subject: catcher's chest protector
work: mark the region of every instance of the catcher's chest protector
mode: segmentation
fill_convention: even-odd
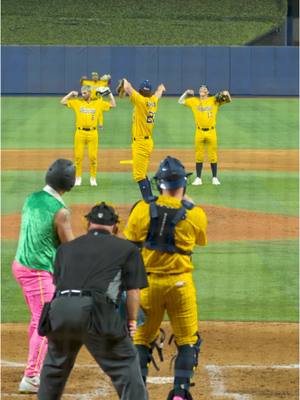
[[[175,228],[179,221],[186,219],[186,210],[194,207],[190,204],[192,203],[182,202],[182,207],[178,209],[158,205],[154,202],[150,202],[150,224],[147,237],[143,247],[150,249],[170,253],[179,253],[185,255],[191,255],[192,252],[185,251],[177,247],[175,243]]]

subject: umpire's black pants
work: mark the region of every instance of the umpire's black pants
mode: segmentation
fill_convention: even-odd
[[[111,379],[114,386],[121,400],[147,400],[148,398],[146,389],[141,374],[137,352],[129,337],[125,337],[120,339],[115,339],[88,332],[87,330],[91,313],[91,298],[87,297],[59,297],[53,301],[50,314],[51,318],[52,331],[48,336],[48,351],[42,368],[40,386],[38,394],[38,400],[57,400],[61,398],[66,382],[73,367],[78,353],[83,344],[85,345],[98,364]]]

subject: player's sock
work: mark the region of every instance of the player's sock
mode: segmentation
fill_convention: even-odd
[[[211,167],[212,175],[213,177],[217,177],[217,163],[211,163]]]
[[[155,198],[154,197],[151,189],[151,185],[150,182],[147,177],[145,179],[138,181],[138,182],[143,199],[147,202],[148,202]]]
[[[197,177],[201,178],[202,171],[203,165],[203,163],[196,163],[196,171]]]

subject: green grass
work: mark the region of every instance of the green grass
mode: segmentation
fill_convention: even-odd
[[[196,269],[194,276],[197,285],[200,319],[205,320],[221,319],[225,320],[258,321],[291,321],[296,322],[298,318],[298,307],[299,303],[298,292],[299,273],[298,268],[298,241],[292,241],[230,242],[209,244],[206,248],[197,248],[196,253],[193,258]]]
[[[154,0],[150,2],[134,0],[116,0],[112,2],[105,0],[91,0],[87,2],[76,0],[65,0],[59,3],[55,0],[42,1],[32,0],[2,0],[2,44],[33,44],[46,45],[50,44],[87,45],[225,45],[242,45],[282,24],[287,12],[287,0],[254,0],[250,1],[240,0],[238,6],[234,0],[219,0],[215,1],[203,0],[191,0],[184,3],[180,0]]]
[[[298,131],[299,127],[298,114],[299,102],[297,98],[271,98],[265,99],[251,98],[245,99],[237,98],[230,104],[225,105],[219,110],[217,127],[219,148],[224,149],[228,148],[277,149],[298,149],[299,143]],[[61,105],[58,97],[3,97],[2,102],[2,148],[73,148],[74,124],[74,115],[73,111]],[[154,131],[155,148],[176,147],[174,148],[192,148],[194,144],[194,120],[191,110],[177,103],[178,98],[166,97],[160,100]],[[103,148],[129,148],[131,139],[131,129],[132,107],[128,99],[121,100],[117,99],[117,108],[104,114],[104,130],[100,135],[100,143]]]
[[[223,183],[218,187],[211,185],[211,176],[204,174],[204,184],[201,188],[190,185],[188,189],[189,195],[199,204],[221,206],[232,208],[239,208],[254,211],[271,213],[292,216],[298,216],[298,177],[296,173],[258,172],[245,172],[233,171],[219,173]],[[78,204],[92,204],[100,200],[110,201],[116,204],[132,204],[140,198],[139,188],[132,179],[131,173],[103,173],[99,172],[99,186],[95,188],[89,187],[89,177],[85,173],[83,177],[83,186],[74,188],[70,193],[65,194],[64,198],[67,205]],[[2,188],[4,195],[2,201],[2,214],[20,212],[24,199],[30,192],[40,190],[44,184],[44,172],[30,171],[10,171],[2,173]]]
[[[241,242],[211,242],[206,248],[196,248],[193,260],[196,267],[194,274],[197,286],[201,320],[280,321],[298,321],[298,265],[299,255],[298,242],[293,240],[248,241]],[[298,149],[298,99],[239,99],[220,109],[218,121],[218,132],[220,148],[245,149]],[[217,187],[210,184],[210,170],[204,169],[202,187],[188,186],[188,192],[198,204],[228,207],[297,217],[299,190],[298,174],[293,172],[249,171],[223,171],[220,166],[219,176],[223,184]],[[53,97],[5,97],[2,101],[2,145],[3,149],[18,148],[73,148],[73,134],[74,119],[73,112],[59,104],[59,98]],[[101,199],[117,204],[131,204],[141,197],[130,173],[106,173],[99,171],[99,187],[91,188],[88,184],[88,173],[84,174],[82,185],[63,196],[68,205],[81,204],[93,204]],[[155,148],[193,148],[194,125],[191,110],[177,105],[176,98],[163,98],[160,103],[155,130]],[[15,254],[16,242],[4,240],[2,244],[2,321],[28,321],[28,314],[21,290],[11,275],[11,263]],[[2,214],[20,212],[25,197],[30,193],[41,189],[44,184],[44,171],[2,171]],[[132,107],[127,99],[118,101],[118,108],[105,115],[105,130],[101,135],[102,152],[109,148],[129,148]],[[192,160],[181,160],[186,163]]]
[[[203,248],[197,247],[193,256],[193,262],[195,266],[194,277],[196,282],[200,320],[276,321],[289,321],[296,322],[298,317],[298,241],[285,241],[249,242],[232,242],[212,243]],[[2,251],[2,322],[15,322],[28,321],[29,315],[20,289],[11,274],[11,263],[15,254],[16,241],[4,241]]]

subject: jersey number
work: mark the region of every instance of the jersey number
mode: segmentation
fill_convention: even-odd
[[[147,116],[147,123],[152,124],[154,123],[155,116],[155,112],[149,111],[148,115]]]

